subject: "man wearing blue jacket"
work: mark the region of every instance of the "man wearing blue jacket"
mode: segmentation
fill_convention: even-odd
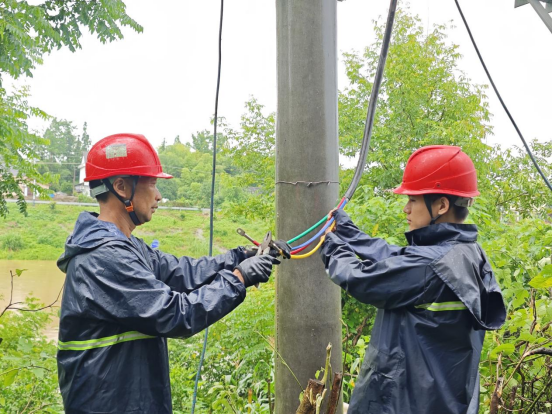
[[[239,247],[219,256],[194,259],[187,257],[178,258],[153,249],[131,234],[135,227],[151,220],[161,198],[156,185],[157,179],[173,178],[163,172],[157,154],[145,137],[135,134],[119,134],[104,138],[94,145],[87,156],[85,181],[90,181],[91,192],[100,202],[100,214],[84,212],[80,214],[72,234],[67,240],[64,252],[58,261],[59,268],[67,274],[61,310],[58,352],[57,358],[60,387],[66,414],[102,413],[165,414],[172,412],[167,345],[167,338],[184,338],[194,335],[225,316],[244,301],[247,287],[268,281],[274,264],[279,263],[278,259],[270,255],[254,256],[254,252]],[[284,255],[289,257],[289,249],[285,243],[278,243]]]
[[[406,247],[391,245],[380,239],[370,237],[358,229],[343,210],[332,211],[336,221],[336,231],[327,233],[320,252],[331,280],[360,301],[374,305],[378,310],[365,358],[351,398],[348,414],[477,414],[479,404],[479,361],[486,330],[497,330],[504,324],[506,314],[502,295],[484,252],[477,243],[477,229],[475,225],[463,224],[474,197],[478,195],[476,172],[472,161],[458,146],[428,146],[413,152],[406,166],[402,184],[393,192],[409,196],[404,210],[410,231],[405,234],[408,242]]]

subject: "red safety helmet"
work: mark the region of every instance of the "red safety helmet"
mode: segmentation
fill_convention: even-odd
[[[438,194],[446,194],[467,199],[480,195],[477,189],[477,174],[473,163],[467,154],[463,153],[461,148],[454,146],[436,145],[423,147],[417,150],[410,156],[404,172],[402,184],[393,190],[396,194],[413,195]]]
[[[99,180],[110,177],[123,175],[130,176],[143,176],[170,179],[171,175],[163,173],[161,164],[158,155],[150,143],[143,135],[127,133],[122,133],[109,136],[104,138],[95,144],[89,151],[86,162],[86,176],[85,181]]]

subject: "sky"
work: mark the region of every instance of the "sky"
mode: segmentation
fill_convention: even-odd
[[[34,72],[34,78],[17,82],[31,86],[30,103],[59,118],[72,121],[80,129],[86,121],[92,142],[114,133],[125,132],[143,133],[156,147],[165,139],[171,144],[178,134],[184,143],[197,131],[211,128],[210,120],[213,115],[216,84],[218,33],[220,0],[131,0],[127,0],[127,13],[145,28],[141,35],[127,29],[123,40],[104,45],[88,34],[82,40],[83,48],[75,53],[65,50],[53,51]],[[552,35],[529,4],[514,10],[514,0],[459,0],[465,15],[497,86],[526,139],[552,140],[549,99],[552,95],[552,83],[547,75],[552,65]],[[276,16],[274,0],[234,0],[224,2],[223,54],[219,112],[231,126],[237,127],[246,102],[252,95],[271,112],[276,110]],[[475,84],[489,84],[452,0],[412,0],[409,5],[411,13],[419,15],[426,28],[452,21],[456,27],[448,33],[451,42],[458,44],[463,57],[459,66]],[[338,38],[338,55],[351,50],[360,51],[374,41],[373,20],[387,15],[389,1],[346,0],[337,4]],[[495,135],[488,139],[489,144],[521,145],[520,140],[490,88],[488,94]],[[348,86],[343,65],[339,62],[339,89]],[[33,128],[44,128],[44,124],[34,123]],[[409,3],[400,0],[399,4],[402,8]]]

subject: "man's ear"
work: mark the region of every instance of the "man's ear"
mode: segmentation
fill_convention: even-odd
[[[439,209],[437,213],[437,214],[442,215],[446,214],[450,209],[450,202],[448,198],[446,197],[441,197],[441,198],[437,200],[439,204],[438,203]]]
[[[126,193],[128,188],[127,184],[123,178],[118,176],[112,184],[113,185],[113,189],[122,197],[126,199],[127,198],[127,194]]]

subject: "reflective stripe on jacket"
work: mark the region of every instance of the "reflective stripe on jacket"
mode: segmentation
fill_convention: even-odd
[[[201,331],[230,312],[245,299],[245,287],[232,273],[233,267],[246,258],[242,248],[232,250],[222,255],[197,259],[185,257],[180,258],[154,250],[135,237],[127,238],[114,224],[98,220],[96,214],[84,212],[79,216],[73,233],[67,240],[64,253],[58,261],[59,268],[67,274],[61,310],[57,360],[60,386],[66,414],[97,413],[134,413],[163,414],[172,413],[167,345],[166,338],[185,338]]]
[[[479,398],[479,379],[478,368],[485,330],[498,329],[504,322],[506,314],[501,292],[483,251],[477,243],[477,229],[474,225],[452,224],[437,224],[405,233],[410,246],[401,247],[388,244],[384,240],[370,237],[357,228],[344,211],[338,210],[335,215],[337,224],[336,232],[328,235],[322,246],[321,255],[331,280],[340,286],[361,302],[371,304],[378,308],[368,349],[350,401],[349,414],[425,414],[477,414]]]

